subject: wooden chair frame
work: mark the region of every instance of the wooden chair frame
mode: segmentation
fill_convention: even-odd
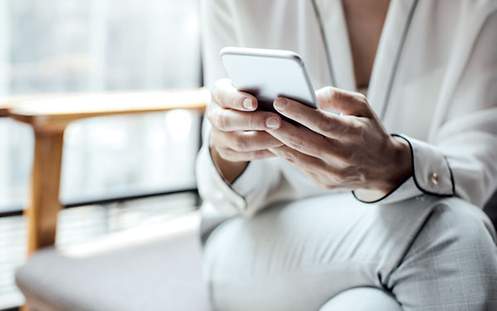
[[[24,212],[28,221],[28,255],[33,254],[36,250],[54,245],[56,237],[58,214],[61,208],[59,197],[64,135],[67,126],[77,121],[90,118],[120,115],[132,115],[155,112],[162,112],[177,109],[184,109],[203,112],[210,98],[208,91],[204,89],[171,91],[85,94],[26,96],[7,99],[0,103],[0,116],[6,116],[29,125],[33,130],[35,141],[34,154],[32,167],[29,200],[28,205]]]

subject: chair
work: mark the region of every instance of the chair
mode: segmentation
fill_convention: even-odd
[[[78,245],[75,251],[60,251],[54,248],[58,214],[61,208],[59,193],[64,132],[68,125],[76,121],[96,117],[137,114],[166,111],[174,109],[185,109],[202,112],[209,99],[209,93],[203,89],[182,91],[59,95],[26,96],[13,98],[0,104],[0,114],[30,125],[34,133],[35,143],[29,201],[29,205],[25,212],[28,222],[28,254],[33,255],[17,274],[17,283],[27,299],[24,310],[153,310],[153,305],[172,310],[204,310],[208,309],[207,296],[201,278],[200,244],[196,238],[198,229],[198,214],[189,215],[188,221],[183,219],[158,223],[144,228],[139,228],[92,244],[91,251],[85,254],[80,253],[89,246]],[[145,291],[147,295],[135,294],[136,288]],[[172,252],[174,256],[166,256]]]
[[[26,298],[25,309],[42,311],[53,310],[92,311],[115,310],[131,311],[140,310],[209,310],[208,292],[201,277],[201,250],[199,240],[199,214],[192,213],[172,221],[152,223],[126,232],[111,235],[90,244],[78,245],[62,251],[54,248],[58,212],[61,206],[58,199],[64,128],[71,122],[87,118],[113,115],[163,111],[180,108],[203,111],[209,95],[204,89],[180,92],[137,93],[121,94],[100,94],[76,96],[45,97],[41,99],[23,99],[20,104],[12,105],[3,111],[13,118],[31,126],[35,134],[35,152],[32,175],[30,204],[26,212],[28,219],[28,251],[31,256],[27,263],[19,269],[16,275],[16,282]],[[383,310],[401,310],[395,300],[388,295],[375,289],[359,288],[342,293],[322,307],[322,311],[343,310],[346,305],[348,310],[364,311],[373,306],[359,302],[375,300]],[[497,211],[497,196],[494,196],[492,211]],[[355,308],[351,307],[351,302],[355,302]]]
[[[26,298],[26,304],[30,310],[48,311],[59,310],[122,310],[126,311],[141,310],[192,310],[209,311],[208,294],[201,277],[201,253],[198,238],[199,216],[196,212],[174,220],[161,221],[107,236],[95,242],[77,245],[60,251],[51,247],[40,250],[18,271],[16,276],[18,285]]]

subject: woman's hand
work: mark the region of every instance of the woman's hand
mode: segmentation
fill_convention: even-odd
[[[272,152],[292,163],[314,179],[321,185],[327,188],[342,188],[354,190],[358,190],[370,198],[373,193],[376,199],[390,192],[408,178],[412,174],[409,145],[401,139],[393,137],[387,133],[370,107],[365,96],[359,93],[352,93],[330,87],[326,87],[316,92],[319,105],[319,109],[314,109],[292,100],[279,97],[274,103],[275,109],[283,115],[297,122],[303,126],[294,125],[283,120],[279,129],[267,130],[271,135],[284,145],[270,148]],[[332,113],[338,111],[341,115]]]
[[[210,135],[210,147],[212,157],[219,171],[228,182],[233,182],[243,171],[249,161],[275,156],[268,149],[282,146],[282,143],[269,134],[264,130],[277,129],[281,123],[281,118],[277,113],[262,111],[256,111],[258,102],[255,97],[249,94],[241,92],[234,88],[230,80],[222,79],[217,82],[212,92],[213,103],[208,108],[206,115],[213,127]]]

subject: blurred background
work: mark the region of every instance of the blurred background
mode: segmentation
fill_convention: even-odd
[[[4,98],[12,95],[69,92],[90,92],[132,90],[154,90],[201,86],[201,71],[198,20],[198,4],[196,0],[175,1],[171,0],[0,0],[0,97]],[[58,244],[63,245],[90,240],[101,235],[131,227],[153,217],[167,217],[196,207],[196,196],[185,192],[166,199],[159,194],[171,190],[195,188],[193,160],[198,147],[199,116],[185,111],[174,111],[169,113],[146,115],[139,117],[117,117],[106,120],[96,119],[73,124],[66,132],[64,153],[61,198],[64,203],[88,201],[128,195],[153,194],[147,199],[85,206],[65,210],[61,216]],[[14,269],[25,261],[25,221],[21,213],[26,203],[33,147],[33,137],[29,127],[4,118],[0,120],[0,310],[6,310],[23,302],[13,283]]]

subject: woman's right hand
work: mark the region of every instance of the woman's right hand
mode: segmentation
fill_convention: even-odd
[[[258,103],[254,96],[237,90],[228,79],[222,79],[217,81],[212,92],[212,103],[208,108],[206,114],[212,126],[210,141],[210,151],[215,164],[223,177],[231,183],[241,174],[250,161],[275,156],[268,149],[282,146],[283,144],[265,131],[279,128],[282,118],[276,113],[265,111],[256,111]]]

